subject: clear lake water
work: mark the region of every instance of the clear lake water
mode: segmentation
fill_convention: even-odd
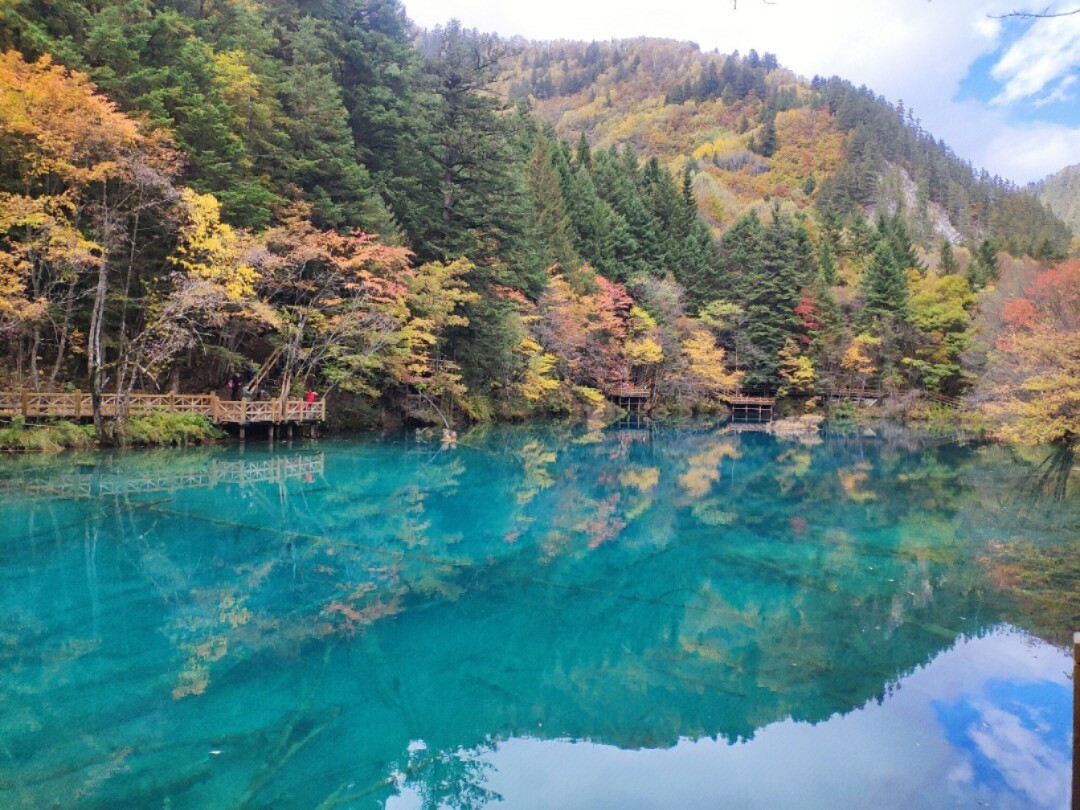
[[[310,442],[0,459],[0,807],[594,808],[1065,808],[1069,796],[1072,693],[1068,602],[1017,587],[1028,549],[1079,554],[1080,503],[1070,479],[1071,460],[990,445],[929,439],[895,429],[833,433],[802,442],[694,423],[679,427],[496,426],[470,431],[449,449],[407,433]],[[1080,582],[1067,578],[1053,586],[1075,594]]]

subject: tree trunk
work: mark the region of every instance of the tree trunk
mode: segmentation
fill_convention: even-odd
[[[50,387],[56,389],[65,354],[70,333],[70,327],[75,297],[74,293],[77,279],[74,275],[68,286],[65,302],[64,316],[59,337],[56,357],[50,377],[49,382]]]
[[[20,334],[17,341],[16,377],[20,388],[24,387],[25,373],[26,339],[24,334]]]
[[[102,330],[104,318],[105,302],[108,290],[108,262],[103,256],[99,269],[94,295],[87,341],[87,359],[92,408],[93,422],[99,439],[106,439],[101,408],[101,396],[103,384],[103,375],[104,359],[102,341]]]
[[[40,392],[40,378],[38,364],[38,355],[40,350],[41,338],[41,329],[40,324],[35,323],[33,328],[30,355],[30,366],[31,384],[35,392]]]
[[[120,324],[117,332],[119,345],[118,353],[120,358],[119,369],[117,376],[116,389],[118,396],[131,388],[128,384],[128,375],[134,376],[129,348],[130,344],[127,332],[127,318],[130,292],[134,270],[134,263],[139,222],[139,212],[134,217],[131,236],[124,282],[122,304],[120,314]]]

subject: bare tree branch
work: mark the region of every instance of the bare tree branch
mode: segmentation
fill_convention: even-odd
[[[1080,8],[1076,8],[1071,10],[1059,12],[1051,12],[1047,9],[1041,12],[1028,12],[1014,11],[1002,14],[994,14],[988,15],[990,18],[997,19],[1020,18],[1018,19],[1048,19],[1064,17],[1080,14]]]

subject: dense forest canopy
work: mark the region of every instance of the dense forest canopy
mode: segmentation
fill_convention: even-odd
[[[17,0],[0,11],[0,321],[3,373],[11,385],[39,391],[74,385],[93,392],[209,388],[275,358],[273,394],[314,386],[333,394],[352,423],[502,418],[590,409],[624,387],[647,389],[656,408],[704,409],[737,385],[805,396],[836,386],[874,386],[960,396],[1005,360],[988,329],[1027,329],[1024,323],[985,314],[1008,306],[998,289],[1022,256],[1045,265],[1066,259],[1071,233],[1029,193],[971,167],[920,127],[912,112],[837,78],[802,81],[770,54],[705,54],[693,45],[653,40],[535,45],[468,30],[454,22],[430,31],[415,31],[397,0],[154,0]],[[1015,409],[1033,395],[1014,385],[1006,399]],[[1047,327],[1068,332],[1073,321],[1060,317]],[[1013,283],[1018,300],[1035,295]]]

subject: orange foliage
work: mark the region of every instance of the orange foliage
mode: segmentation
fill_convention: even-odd
[[[1027,297],[1006,302],[1002,310],[1005,329],[995,343],[996,352],[988,372],[988,398],[980,405],[985,414],[999,421],[998,434],[1003,439],[1023,443],[1036,443],[1075,440],[1080,434],[1080,260],[1070,260],[1042,272],[1026,290]]]
[[[28,286],[44,289],[65,270],[88,271],[99,268],[118,230],[114,222],[124,210],[125,196],[114,189],[109,197],[108,218],[90,206],[98,201],[93,192],[108,183],[130,184],[142,188],[166,188],[179,167],[179,157],[161,133],[142,133],[138,124],[99,93],[85,75],[67,70],[46,56],[30,64],[13,50],[0,55],[0,154],[12,173],[22,179],[19,194],[0,194],[0,318],[15,322],[35,320],[46,315],[44,298],[33,299]]]
[[[1002,306],[1002,318],[1010,328],[1025,328],[1033,325],[1037,315],[1037,310],[1033,302],[1028,299],[1011,299]]]
[[[563,276],[557,275],[550,279],[548,288],[540,302],[543,318],[537,325],[541,343],[556,355],[561,376],[573,384],[593,385],[612,392],[631,382],[634,362],[627,350],[627,341],[631,328],[631,313],[635,303],[623,286],[596,274],[591,280],[596,292],[577,294]]]

